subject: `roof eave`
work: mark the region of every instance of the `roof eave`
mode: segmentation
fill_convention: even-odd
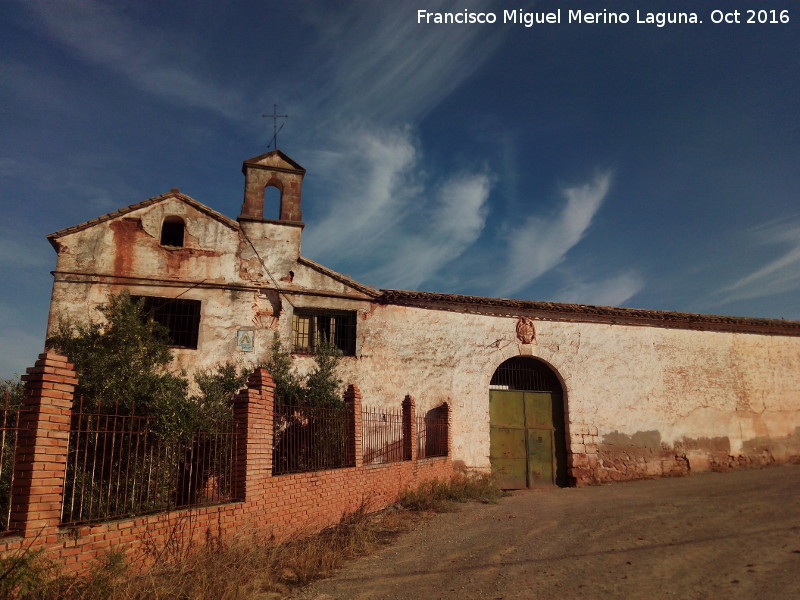
[[[660,327],[699,330],[727,331],[749,333],[800,336],[800,322],[775,319],[740,317],[604,306],[520,300],[401,290],[381,290],[380,303],[413,306],[436,309],[438,305],[459,306],[462,310],[471,307],[491,310],[503,307],[506,313],[515,312],[539,313],[544,318],[561,321],[575,321]]]
[[[171,198],[177,199],[189,205],[234,230],[238,230],[239,226],[237,222],[214,210],[185,194],[178,192],[168,192],[105,214],[80,224],[63,229],[47,235],[48,241],[59,251],[55,241],[61,237],[84,230],[130,213],[153,205]]]

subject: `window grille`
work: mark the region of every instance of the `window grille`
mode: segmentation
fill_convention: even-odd
[[[197,300],[179,299],[145,296],[133,296],[134,300],[143,300],[144,315],[156,321],[167,329],[170,346],[197,349],[199,331],[201,302]]]
[[[507,360],[500,365],[495,372],[490,382],[490,389],[499,390],[551,391],[561,391],[561,385],[557,378],[545,364],[535,358],[519,356]]]
[[[355,355],[356,337],[356,313],[352,311],[317,311],[296,309],[293,316],[293,351],[300,353],[313,353],[322,340],[329,340],[346,355],[351,356]]]

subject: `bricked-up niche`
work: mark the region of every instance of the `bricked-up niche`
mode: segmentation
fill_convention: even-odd
[[[244,199],[240,219],[264,219],[264,207],[265,191],[267,187],[277,188],[280,192],[280,208],[278,221],[302,222],[301,201],[302,181],[306,170],[279,150],[274,150],[270,152],[244,161],[242,170],[245,176],[245,188]]]
[[[356,386],[350,385],[345,394],[346,404],[353,409],[348,424],[352,429],[352,454],[356,466],[275,476],[272,471],[274,384],[270,373],[258,368],[234,399],[234,416],[238,428],[233,501],[97,523],[65,526],[60,523],[74,388],[77,383],[74,370],[67,358],[48,351],[27,371],[12,492],[12,512],[8,530],[0,539],[0,554],[27,549],[41,552],[70,570],[81,571],[111,550],[125,552],[132,564],[145,566],[155,558],[146,548],[162,548],[179,536],[183,545],[256,536],[283,539],[299,533],[309,533],[337,522],[342,516],[363,506],[374,511],[396,501],[402,491],[432,479],[450,477],[454,471],[449,456],[414,460],[415,443],[411,447],[412,460],[364,465],[362,455],[361,393]],[[408,400],[403,405],[405,413],[409,409]]]

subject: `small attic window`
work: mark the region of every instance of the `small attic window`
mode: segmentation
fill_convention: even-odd
[[[161,239],[160,243],[165,246],[182,247],[184,246],[184,236],[185,224],[182,218],[177,216],[169,216],[164,219],[162,226]]]

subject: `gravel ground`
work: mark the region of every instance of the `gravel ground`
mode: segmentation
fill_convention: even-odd
[[[305,600],[558,599],[679,598],[761,599],[800,598],[800,466],[788,465],[759,470],[742,470],[724,474],[708,473],[683,478],[643,481],[591,487],[516,492],[495,505],[465,504],[456,512],[437,516],[378,553],[352,562],[334,577],[295,591],[292,597]]]

